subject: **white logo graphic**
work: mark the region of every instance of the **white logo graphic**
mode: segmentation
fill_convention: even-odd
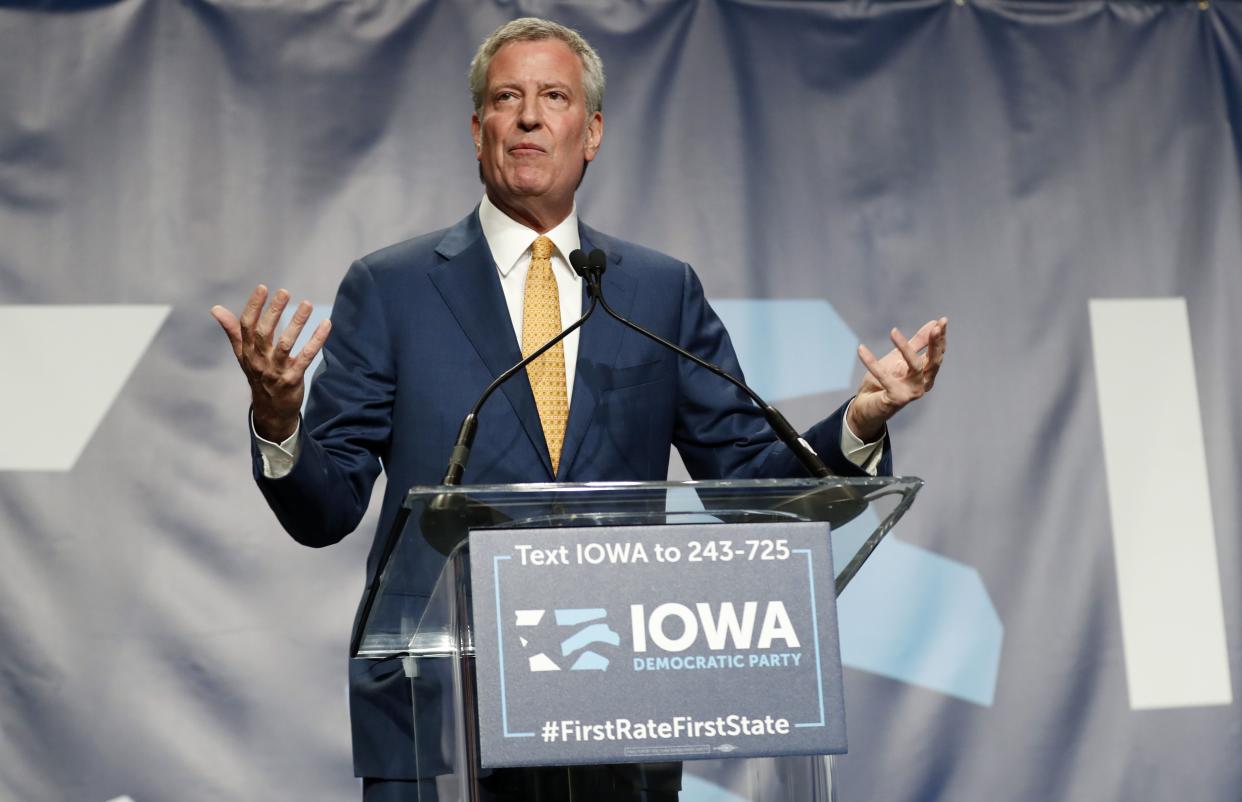
[[[697,603],[694,609],[678,603],[661,603],[647,616],[643,605],[630,605],[634,647],[636,653],[647,652],[649,635],[654,647],[667,652],[681,652],[690,648],[697,640],[701,629],[709,649],[716,651],[728,648],[739,650],[751,650],[759,604],[755,600],[743,603],[740,619],[733,603],[725,602],[714,609],[707,603]],[[800,649],[800,643],[783,602],[778,600],[767,602],[755,648],[769,650],[775,640],[782,640],[789,649]],[[666,623],[670,618],[678,621],[672,628],[680,634],[670,637]]]
[[[81,306],[28,305],[24,306],[0,306],[0,363],[4,390],[0,395],[0,470],[66,471],[72,468],[171,309],[166,305],[134,306],[113,305]]]
[[[1186,305],[1183,298],[1092,300],[1089,307],[1116,565],[1127,682],[1132,709],[1231,704],[1232,689],[1203,433]]]
[[[606,612],[603,608],[571,608],[553,610],[553,617],[557,626],[577,628],[560,642],[561,657],[568,657],[579,652],[577,660],[570,666],[569,671],[606,671],[610,663],[608,658],[587,647],[602,644],[617,647],[620,642],[619,635],[607,625]],[[515,610],[515,626],[529,629],[537,627],[543,619],[545,610],[539,609]],[[561,671],[560,666],[543,651],[528,658],[530,672]],[[524,649],[531,644],[526,636],[521,636],[519,640]]]

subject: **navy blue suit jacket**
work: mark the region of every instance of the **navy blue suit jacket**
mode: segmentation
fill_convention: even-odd
[[[522,358],[493,260],[475,211],[453,227],[386,248],[353,263],[341,285],[332,312],[333,329],[307,404],[299,459],[285,478],[265,479],[257,449],[253,449],[255,479],[283,526],[298,542],[317,547],[337,542],[355,529],[367,508],[373,483],[383,465],[388,478],[376,537],[367,560],[367,584],[372,583],[383,539],[409,487],[439,483],[461,419],[490,381]],[[677,447],[690,474],[697,478],[744,478],[806,475],[789,450],[778,441],[755,406],[731,385],[620,325],[600,311],[582,327],[570,411],[558,472],[554,475],[530,386],[524,374],[514,377],[485,405],[464,483],[490,483],[666,479],[670,445]],[[700,282],[688,264],[580,226],[582,249],[601,248],[609,255],[603,290],[612,308],[737,376],[741,371],[727,333],[705,299]],[[354,662],[350,670],[355,769],[359,776],[415,778],[409,723],[410,691],[398,664]],[[804,434],[834,472],[844,475],[862,474],[839,450],[843,408]],[[443,559],[427,551],[427,574],[414,580],[429,593]],[[879,471],[890,473],[891,457],[887,447]]]

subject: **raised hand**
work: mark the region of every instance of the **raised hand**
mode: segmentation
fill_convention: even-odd
[[[946,350],[947,316],[927,323],[908,341],[896,327],[890,331],[890,339],[896,347],[880,360],[864,345],[859,345],[858,356],[867,371],[849,410],[849,426],[855,434],[866,442],[872,442],[880,436],[887,421],[907,404],[920,398],[932,389]]]
[[[234,353],[251,387],[253,419],[256,433],[265,439],[280,443],[296,431],[303,397],[305,372],[326,341],[332,324],[327,319],[317,326],[309,340],[296,356],[290,352],[309,318],[313,307],[308,301],[301,301],[294,313],[290,323],[278,339],[272,340],[275,329],[290,299],[289,293],[284,288],[277,291],[270,304],[264,309],[268,294],[267,286],[258,285],[250,296],[239,318],[220,304],[212,307],[211,313],[227,334]]]

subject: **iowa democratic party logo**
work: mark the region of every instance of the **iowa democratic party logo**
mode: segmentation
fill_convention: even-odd
[[[568,671],[606,671],[611,660],[589,647],[604,645],[618,648],[621,638],[606,622],[607,612],[602,608],[568,608],[552,610],[552,618],[555,623],[554,636],[561,636],[556,650],[559,660],[551,658],[546,651],[540,651],[528,657],[529,671],[534,672],[561,671],[563,664],[571,660]],[[545,641],[549,627],[540,627],[547,611],[543,609],[514,610],[522,649],[539,648],[538,643]]]

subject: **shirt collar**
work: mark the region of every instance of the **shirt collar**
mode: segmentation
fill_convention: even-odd
[[[506,277],[529,251],[532,243],[540,235],[532,229],[512,219],[492,203],[485,194],[479,208],[479,220],[484,235],[501,276]],[[568,216],[556,226],[545,234],[553,243],[562,260],[567,262],[568,254],[580,247],[578,223],[575,203]]]

